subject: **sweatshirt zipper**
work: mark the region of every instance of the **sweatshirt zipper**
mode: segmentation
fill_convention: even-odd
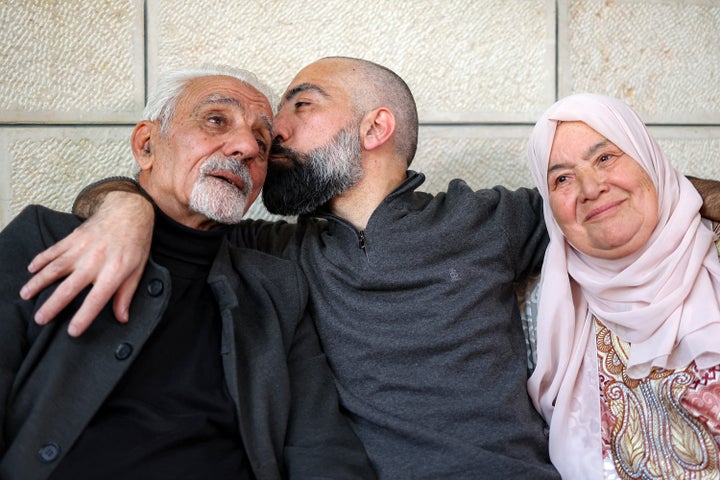
[[[338,223],[346,227],[351,229],[357,235],[358,241],[358,246],[360,250],[364,253],[367,259],[366,240],[366,235],[364,230],[358,231],[356,227],[346,220],[333,214],[326,213],[321,215],[316,213],[316,218],[332,219]]]
[[[359,248],[365,253],[366,253],[365,248],[365,234],[364,230],[359,232],[359,239],[358,237],[359,244]]]

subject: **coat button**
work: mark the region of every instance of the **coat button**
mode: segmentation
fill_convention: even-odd
[[[116,347],[115,354],[116,359],[121,360],[125,360],[130,357],[133,351],[133,348],[131,344],[125,342],[120,344]]]
[[[50,442],[43,445],[38,451],[38,456],[42,462],[50,463],[56,460],[59,456],[61,450],[58,444]]]
[[[162,280],[157,279],[153,279],[148,283],[147,290],[150,296],[156,297],[162,294],[164,288]]]

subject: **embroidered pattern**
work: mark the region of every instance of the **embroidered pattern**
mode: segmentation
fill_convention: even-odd
[[[686,370],[671,371],[654,368],[648,377],[638,380],[627,377],[626,370],[629,346],[596,320],[596,334],[600,381],[604,453],[611,456],[618,476],[622,479],[719,479],[717,431],[708,426],[707,414],[715,413],[710,425],[718,425],[718,411],[711,408],[695,409],[686,403],[689,391],[702,387],[703,379],[716,378],[716,369],[707,370],[700,376],[692,363]],[[704,396],[713,396],[717,406],[717,392],[705,390]]]

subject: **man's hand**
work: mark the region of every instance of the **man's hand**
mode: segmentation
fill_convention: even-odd
[[[701,179],[688,176],[688,178],[693,184],[700,194],[703,200],[703,204],[700,211],[701,216],[720,223],[720,181],[705,179]]]
[[[66,277],[36,313],[35,320],[38,324],[46,324],[56,316],[88,285],[94,285],[71,321],[67,332],[73,337],[83,333],[115,293],[113,307],[115,315],[120,322],[127,322],[131,300],[140,280],[149,255],[154,219],[153,205],[140,194],[116,191],[106,193],[102,204],[97,208],[97,212],[71,234],[35,257],[27,269],[35,275],[22,287],[20,294],[23,299],[29,299],[54,282]]]

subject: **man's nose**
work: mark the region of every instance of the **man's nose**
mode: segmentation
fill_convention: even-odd
[[[249,127],[241,126],[228,132],[228,136],[223,146],[223,154],[227,156],[232,156],[247,161],[257,157],[261,152],[260,146],[253,131]]]
[[[273,124],[275,136],[274,138],[277,142],[281,143],[286,141],[289,139],[291,131],[289,121],[286,115],[284,114],[282,108],[276,115],[273,120]]]

